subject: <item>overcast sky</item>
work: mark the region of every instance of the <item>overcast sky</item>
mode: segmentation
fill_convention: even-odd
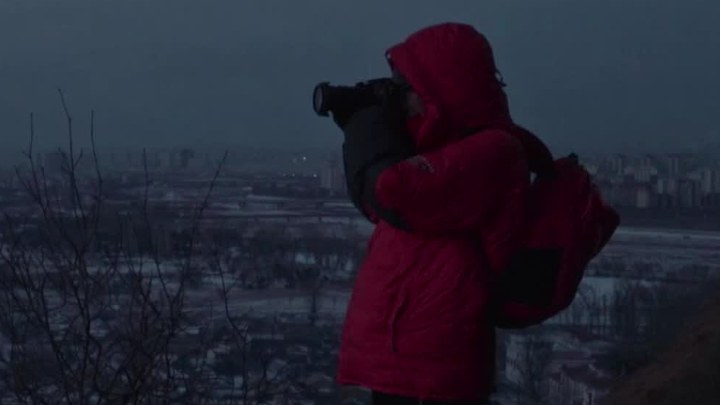
[[[17,150],[26,147],[28,112],[35,111],[38,142],[45,146],[63,143],[62,113],[56,88],[63,88],[80,130],[86,130],[89,109],[96,109],[98,142],[103,146],[173,146],[203,144],[253,144],[261,146],[339,146],[340,135],[330,121],[313,115],[310,92],[317,81],[350,82],[387,74],[383,53],[386,48],[425,25],[447,21],[469,22],[486,34],[493,44],[500,69],[504,75],[515,120],[541,135],[556,151],[591,150],[670,149],[720,136],[720,0],[543,0],[415,0],[409,1],[267,0],[0,0],[0,149]]]

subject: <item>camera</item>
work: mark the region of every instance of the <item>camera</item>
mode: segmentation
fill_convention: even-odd
[[[316,114],[320,116],[328,116],[330,112],[343,111],[341,112],[355,111],[371,105],[387,105],[392,108],[402,109],[406,94],[409,90],[409,86],[393,78],[379,78],[360,82],[353,86],[334,86],[325,81],[315,86],[313,93],[313,107]]]

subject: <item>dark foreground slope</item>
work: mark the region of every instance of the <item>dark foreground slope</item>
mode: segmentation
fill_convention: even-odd
[[[659,358],[647,367],[620,381],[603,402],[603,405],[720,405],[720,292],[717,293],[681,331],[679,336],[668,351],[664,352]]]

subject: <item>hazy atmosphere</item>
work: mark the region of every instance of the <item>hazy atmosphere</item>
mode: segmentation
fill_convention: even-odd
[[[63,88],[78,125],[85,129],[89,109],[97,110],[98,143],[103,147],[132,146],[257,145],[263,147],[336,147],[340,141],[336,127],[313,115],[309,97],[314,83],[325,80],[350,83],[386,73],[383,50],[425,24],[451,20],[473,24],[491,39],[507,88],[515,120],[539,133],[555,150],[660,151],[701,147],[720,135],[717,117],[720,104],[720,3],[714,0],[672,1],[468,1],[366,1],[361,4],[326,0],[209,1],[1,0],[0,9],[0,136],[5,154],[15,154],[27,144],[28,112],[35,112],[38,141],[42,147],[64,143],[62,114],[56,89]]]
[[[381,1],[291,0],[0,0],[0,404],[393,405],[404,403],[511,405],[720,405],[720,65],[720,0],[447,0]],[[344,90],[316,84],[347,85],[391,75],[384,52],[421,30],[412,40],[392,49],[393,77]],[[492,56],[476,31],[483,32],[495,50]]]

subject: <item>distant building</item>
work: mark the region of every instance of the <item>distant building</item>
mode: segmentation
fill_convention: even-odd
[[[701,187],[702,193],[706,195],[709,194],[720,193],[720,170],[715,168],[704,168],[702,171],[701,180],[702,184]]]
[[[604,193],[604,197],[608,203],[614,206],[625,207],[636,207],[640,205],[649,204],[652,197],[651,188],[648,183],[640,183],[631,180],[627,181],[615,181],[605,185],[600,189]]]
[[[155,168],[163,170],[168,170],[173,168],[175,163],[175,157],[172,150],[161,150],[155,152]]]
[[[653,194],[651,188],[649,184],[638,184],[635,190],[636,195],[635,202],[635,207],[645,209],[650,208],[653,204]]]
[[[331,160],[327,166],[322,169],[320,176],[320,187],[325,190],[329,191],[333,196],[343,195],[346,191],[346,185],[343,168],[340,165],[337,160]]]
[[[685,208],[693,208],[699,206],[699,202],[696,184],[698,184],[695,181],[687,179],[681,179],[678,184],[678,191],[679,203],[680,207]]]
[[[611,169],[615,175],[620,176],[624,175],[627,162],[627,156],[623,154],[618,154],[612,157],[611,164]]]
[[[658,169],[653,165],[647,165],[643,164],[635,168],[634,173],[634,180],[638,182],[650,182],[658,178]]]
[[[641,166],[645,167],[649,167],[656,168],[657,166],[657,160],[654,155],[647,154],[642,156],[641,161]]]
[[[657,206],[661,208],[669,208],[677,206],[678,184],[678,180],[674,178],[661,178],[657,180],[655,187],[655,191],[657,195]]]
[[[195,156],[195,152],[194,150],[185,148],[186,149],[182,149],[179,153],[179,168],[185,170],[187,170],[190,166],[191,160],[196,157]]]
[[[668,176],[673,177],[679,176],[681,168],[680,163],[680,154],[669,154],[666,159],[667,161],[667,172]]]

